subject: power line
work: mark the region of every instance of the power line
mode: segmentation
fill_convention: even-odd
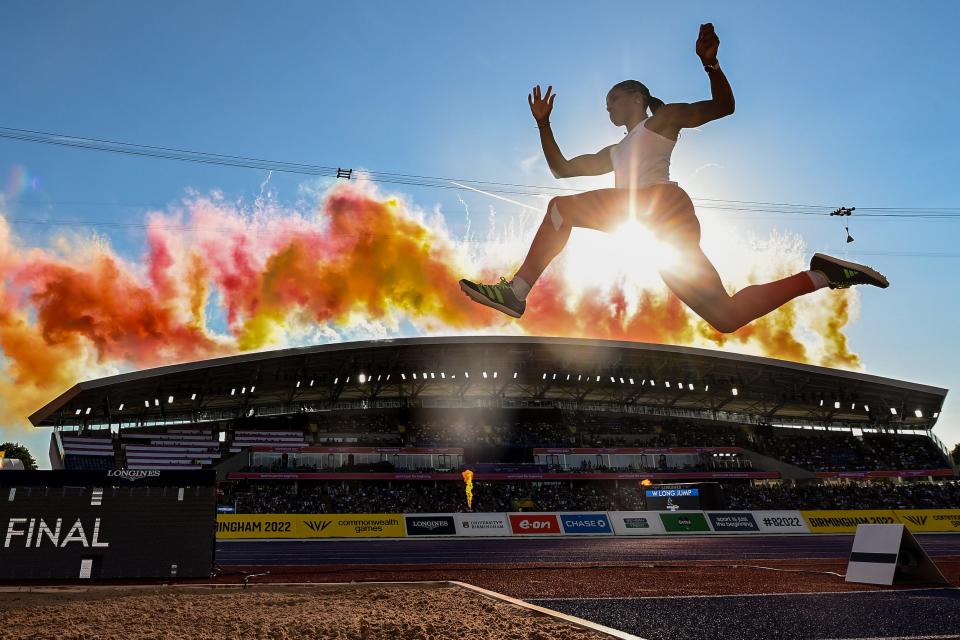
[[[24,129],[0,127],[0,138],[18,141],[53,145],[127,155],[230,167],[272,171],[321,177],[357,179],[383,183],[430,188],[461,189],[463,185],[454,184],[479,185],[493,193],[533,197],[545,197],[565,193],[576,193],[582,191],[574,188],[419,175],[389,172],[367,171],[354,173],[353,169],[215,153],[78,136]],[[700,208],[707,209],[814,216],[829,216],[835,207],[822,205],[705,198],[693,198]],[[941,219],[960,219],[960,207],[923,208],[905,207],[859,207],[857,217],[887,217]]]

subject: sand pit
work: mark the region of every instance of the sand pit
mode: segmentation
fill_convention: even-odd
[[[283,640],[317,639],[412,640],[437,640],[449,638],[555,640],[609,640],[612,636],[584,628],[447,583],[437,583],[433,586],[397,586],[345,585],[318,587],[258,587],[247,589],[161,587],[141,588],[49,589],[41,591],[0,593],[0,638],[50,639],[65,640],[120,638],[130,640],[151,638],[170,639],[187,638],[229,640],[244,638]]]

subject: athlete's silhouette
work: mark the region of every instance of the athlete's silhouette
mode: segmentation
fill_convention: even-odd
[[[681,130],[701,125],[734,113],[734,95],[717,59],[719,40],[711,23],[701,25],[695,49],[710,80],[712,98],[701,102],[665,104],[651,95],[646,86],[634,79],[618,83],[606,95],[607,108],[612,124],[628,128],[623,140],[600,151],[567,160],[559,150],[548,120],[556,97],[550,86],[542,96],[539,84],[528,97],[530,109],[537,122],[546,161],[557,178],[615,173],[615,188],[552,198],[523,264],[509,283],[502,277],[497,285],[478,284],[465,279],[460,281],[461,290],[476,301],[518,318],[523,314],[528,293],[550,262],[562,251],[574,226],[611,232],[635,214],[661,241],[673,246],[680,258],[673,264],[659,267],[664,283],[693,310],[720,332],[731,332],[777,308],[792,299],[823,287],[843,288],[862,283],[885,288],[889,285],[885,277],[866,266],[815,253],[808,270],[771,283],[749,286],[731,296],[726,291],[717,272],[700,247],[700,225],[688,194],[669,178],[670,157]]]

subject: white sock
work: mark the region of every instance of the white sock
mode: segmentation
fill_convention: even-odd
[[[531,289],[531,285],[523,279],[519,277],[515,277],[511,282],[511,286],[516,297],[521,301],[525,301],[525,300]]]
[[[825,274],[818,270],[811,270],[804,272],[810,279],[814,286],[815,290],[828,287],[829,285],[829,281]]]

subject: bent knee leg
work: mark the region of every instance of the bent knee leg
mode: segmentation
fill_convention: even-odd
[[[751,321],[741,315],[730,297],[715,299],[709,303],[694,309],[704,320],[720,333],[733,333]]]
[[[566,226],[571,226],[569,222],[565,220],[564,215],[561,208],[564,197],[558,196],[551,199],[548,203],[547,209],[544,218],[544,225],[548,225],[555,231],[559,231],[566,222]]]

